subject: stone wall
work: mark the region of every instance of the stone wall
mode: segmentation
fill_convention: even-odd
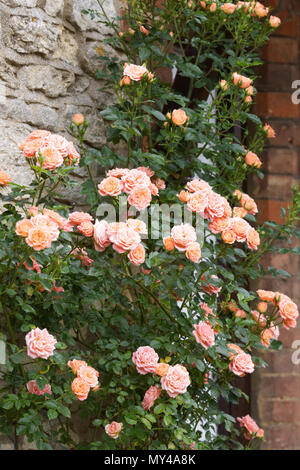
[[[102,40],[110,34],[107,27],[92,20],[87,16],[82,14],[82,9],[97,9],[97,0],[0,0],[0,168],[9,172],[17,183],[29,182],[30,173],[17,146],[29,132],[37,128],[46,129],[66,136],[70,121],[74,113],[80,112],[86,116],[90,124],[87,135],[90,146],[99,147],[105,141],[105,128],[102,120],[98,115],[98,111],[106,107],[112,99],[112,96],[99,90],[101,84],[94,79],[94,74],[99,64],[99,55],[107,53],[114,54]],[[113,17],[118,16],[118,0],[105,0],[104,5],[108,16]]]
[[[79,112],[85,115],[89,122],[87,136],[89,145],[98,149],[105,141],[105,129],[103,121],[98,115],[113,99],[112,95],[101,91],[101,83],[94,79],[95,70],[100,66],[98,58],[102,54],[117,54],[102,42],[111,33],[105,26],[97,23],[81,13],[81,9],[97,9],[97,0],[0,0],[0,169],[6,170],[18,184],[30,182],[31,173],[17,145],[33,130],[37,128],[46,129],[70,137],[67,132],[73,115]],[[118,16],[118,0],[105,0],[105,9],[110,17]],[[0,450],[14,449],[14,443],[2,436],[0,440]],[[77,205],[81,203],[79,189],[72,197]],[[19,447],[27,449],[33,447],[21,439],[18,443]],[[79,170],[76,177],[84,178],[83,171]]]

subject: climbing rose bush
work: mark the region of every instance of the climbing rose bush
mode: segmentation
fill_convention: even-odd
[[[247,185],[248,177],[263,178],[262,152],[266,139],[275,137],[274,130],[251,112],[251,104],[255,97],[255,67],[261,63],[257,52],[280,22],[267,7],[256,1],[227,3],[220,1],[167,0],[163,2],[128,0],[124,5],[122,22],[108,18],[102,1],[97,11],[83,11],[115,32],[105,43],[122,52],[127,61],[103,54],[97,75],[102,89],[114,90],[115,102],[100,113],[107,124],[107,143],[98,150],[89,146],[87,135],[88,123],[79,109],[70,126],[68,138],[43,130],[33,130],[20,145],[20,157],[31,168],[32,180],[28,186],[17,184],[13,175],[0,170],[2,208],[0,216],[1,339],[6,344],[6,363],[1,369],[0,432],[9,436],[17,449],[23,436],[40,449],[238,449],[255,447],[264,437],[264,432],[249,414],[235,418],[223,410],[221,400],[236,404],[249,398],[240,390],[245,377],[266,364],[259,353],[264,349],[280,349],[280,328],[296,328],[299,315],[297,305],[285,293],[262,290],[258,282],[265,274],[286,277],[288,273],[261,264],[261,256],[271,251],[300,253],[291,241],[300,235],[296,225],[299,216],[300,196],[295,188],[293,202],[283,214],[283,224],[257,222],[258,208]],[[170,230],[165,234],[159,222],[154,237],[148,219],[161,205],[170,208]],[[118,213],[125,208],[123,220],[111,220],[102,212],[103,204]],[[189,214],[189,220],[175,218],[174,205]],[[77,192],[81,190],[85,203],[80,205],[75,196],[69,205],[64,202]],[[174,71],[168,82],[161,78],[161,67]],[[83,184],[75,178],[78,168],[88,176]],[[282,248],[284,241],[290,241],[288,248]]]

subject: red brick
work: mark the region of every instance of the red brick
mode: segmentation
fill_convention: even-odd
[[[298,257],[293,254],[288,253],[284,254],[269,253],[263,256],[261,260],[264,267],[266,268],[269,266],[273,267],[277,269],[282,269],[288,272],[292,275],[294,275],[298,272],[299,268],[299,262]]]
[[[300,381],[300,375],[298,376],[294,375],[284,376],[268,375],[268,376],[261,374],[259,385],[260,397],[267,398],[295,398],[299,399]]]
[[[293,195],[292,189],[295,183],[295,179],[291,176],[284,175],[268,174],[268,172],[263,180],[256,179],[256,186],[254,189],[256,196],[261,197],[267,197],[271,199],[278,200],[291,200]]]
[[[255,111],[258,115],[268,118],[272,117],[285,118],[299,118],[299,105],[292,104],[291,97],[291,93],[275,92],[263,92],[258,94],[256,98]]]
[[[282,22],[280,26],[276,31],[276,36],[284,36],[297,37],[299,34],[299,19],[300,18],[295,15],[291,15],[286,11],[281,11],[275,14],[280,18]]]
[[[298,43],[296,39],[287,38],[279,37],[271,37],[271,39],[266,46],[262,49],[262,53],[261,55],[262,59],[272,63],[288,63],[292,64],[297,62],[298,56]]]
[[[270,401],[266,400],[261,407],[261,418],[260,425],[275,423],[287,423],[300,422],[300,401],[280,401],[282,400]]]
[[[264,169],[271,173],[288,174],[298,174],[298,153],[289,149],[282,149],[270,148],[265,154],[263,158],[264,164]]]
[[[259,211],[258,216],[258,222],[260,223],[267,220],[270,220],[280,224],[284,223],[285,219],[280,217],[282,207],[286,209],[288,205],[287,201],[263,199],[257,201]]]
[[[276,351],[266,350],[261,354],[263,359],[267,362],[268,366],[265,371],[269,373],[300,373],[300,365],[293,364],[292,359],[293,350],[284,349],[280,351]]]
[[[300,146],[300,123],[287,120],[282,121],[271,121],[270,124],[274,129],[276,133],[276,138],[271,141],[272,145],[285,146],[290,145],[291,150],[293,146]]]
[[[287,330],[285,328],[281,328],[280,333],[280,341],[282,341],[284,348],[289,349],[287,348],[292,348],[294,341],[299,340],[300,340],[300,328],[298,328]],[[300,367],[299,369],[299,374],[300,372]],[[299,390],[300,392],[300,388],[299,386]]]
[[[283,425],[264,426],[264,429],[266,438],[266,442],[263,444],[262,449],[279,450],[295,450],[300,448],[300,425],[296,424],[281,424]]]
[[[266,62],[256,70],[259,77],[255,82],[255,87],[261,91],[284,91],[291,92],[291,83],[294,81],[299,79],[299,68],[297,64],[293,65],[280,63],[270,63]]]

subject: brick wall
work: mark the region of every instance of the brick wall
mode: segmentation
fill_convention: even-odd
[[[300,37],[300,0],[269,0],[264,3],[276,7],[275,14],[282,19],[282,25],[261,53],[265,63],[261,69],[261,77],[258,81],[258,94],[256,102],[256,112],[277,131],[277,138],[270,141],[263,156],[265,177],[263,181],[257,180],[250,185],[249,192],[255,195],[260,211],[260,219],[280,221],[280,206],[285,207],[291,198],[293,184],[300,183],[299,163],[300,149],[300,106],[292,103],[291,96],[293,92],[292,82],[300,79],[300,59],[299,55]],[[273,353],[269,351],[262,355],[269,364],[268,368],[259,370],[252,379],[252,414],[265,430],[266,440],[263,449],[300,449],[300,365],[294,365],[291,360],[293,340],[300,339],[300,325],[296,329],[287,331],[282,328],[280,338],[284,346],[282,351]],[[267,264],[290,271],[292,278],[285,280],[265,278],[259,285],[263,288],[283,292],[290,296],[300,305],[300,265],[297,256],[288,255],[268,255]]]

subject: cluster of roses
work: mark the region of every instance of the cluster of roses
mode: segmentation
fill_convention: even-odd
[[[59,236],[59,230],[63,230],[68,232],[72,231],[73,227],[71,220],[65,218],[55,211],[45,208],[43,209],[43,213],[40,213],[37,207],[33,206],[29,209],[30,218],[26,218],[21,220],[16,223],[16,231],[17,235],[24,237],[27,244],[36,251],[39,251],[50,247],[52,242],[57,240]]]
[[[148,373],[156,374],[161,377],[161,388],[157,386],[151,386],[147,391],[144,397],[142,405],[144,409],[149,410],[153,405],[155,401],[159,396],[162,390],[166,391],[170,398],[174,398],[180,394],[184,394],[191,382],[190,381],[189,374],[186,368],[178,363],[175,366],[171,366],[165,363],[159,362],[159,357],[155,350],[149,346],[141,346],[132,354],[132,360],[140,374],[144,375]]]
[[[191,261],[195,263],[199,263],[201,258],[201,249],[200,244],[196,241],[197,237],[196,232],[193,226],[187,223],[172,227],[171,236],[165,237],[163,239],[164,246],[167,251],[172,251],[175,247],[178,251],[185,252],[187,258]]]
[[[94,244],[96,251],[103,252],[111,243],[115,252],[122,254],[128,251],[128,257],[132,264],[137,266],[142,264],[145,260],[145,249],[141,241],[141,234],[147,234],[147,229],[146,225],[142,220],[136,219],[128,219],[127,222],[117,222],[109,223],[105,220],[99,221],[97,220],[94,227]]]
[[[247,242],[248,247],[253,250],[257,249],[260,243],[259,233],[246,221],[242,217],[232,214],[232,210],[227,200],[212,190],[211,186],[203,180],[195,179],[188,183],[186,187],[188,191],[182,190],[177,196],[182,202],[187,203],[187,208],[192,212],[200,213],[205,218],[209,219],[208,228],[215,234],[220,233],[222,238],[225,243],[233,244],[235,242]]]
[[[197,324],[193,325],[195,329],[193,331],[193,335],[195,336],[196,342],[201,344],[205,349],[207,349],[215,344],[215,335],[218,333],[216,328],[211,324],[210,319],[215,318],[216,316],[212,309],[208,307],[206,303],[201,303],[201,308],[205,313],[205,321],[201,321]],[[229,361],[230,359],[229,368],[235,375],[242,377],[247,373],[252,373],[254,370],[254,365],[252,361],[251,356],[243,351],[240,347],[234,344],[227,344],[230,354]]]
[[[261,18],[266,17],[269,13],[269,8],[264,6],[263,4],[255,0],[250,1],[238,1],[236,5],[230,2],[226,2],[221,5],[220,8],[224,13],[229,14],[233,14],[236,10],[241,10],[246,13],[251,13],[251,16]],[[203,8],[213,12],[217,11],[218,6],[216,2],[212,0],[203,0],[199,2]],[[270,26],[274,28],[278,27],[281,22],[280,18],[274,16],[270,16],[269,21]]]
[[[241,88],[245,91],[245,100],[243,100],[247,103],[251,103],[252,101],[252,96],[254,93],[254,89],[252,85],[253,80],[240,74],[236,72],[235,71],[232,75],[232,80],[234,85]],[[224,79],[223,78],[220,82],[220,86],[224,92],[228,90],[228,82]]]
[[[137,82],[145,78],[151,83],[154,79],[154,75],[148,70],[144,64],[142,65],[131,64],[125,63],[124,66],[123,73],[123,77],[120,82],[120,86],[126,85],[126,86],[130,85],[131,81]]]
[[[27,244],[31,247],[36,251],[39,251],[50,247],[52,242],[57,240],[59,236],[59,227],[58,223],[54,221],[52,217],[47,214],[47,209],[44,209],[44,214],[39,214],[33,215],[30,219],[26,218],[21,220],[16,223],[16,231],[17,235],[24,237]],[[62,227],[66,227],[67,223]]]
[[[243,218],[248,214],[256,215],[258,211],[257,205],[256,204],[253,198],[251,198],[248,194],[244,193],[243,193],[239,190],[235,190],[233,194],[238,200],[239,203],[241,207],[234,207],[233,210],[233,215],[236,216]]]
[[[80,160],[80,156],[73,143],[69,141],[62,136],[55,134],[45,130],[35,130],[27,137],[25,141],[18,145],[19,147],[25,157],[31,160],[36,158],[36,164],[40,166],[41,165],[43,169],[51,170],[52,171],[64,164],[68,166],[73,165],[78,165]]]
[[[128,203],[140,211],[143,210],[149,206],[152,200],[152,196],[158,196],[160,190],[165,189],[165,181],[155,177],[154,171],[147,167],[140,167],[135,169],[121,168],[117,168],[107,171],[107,177],[98,185],[98,189],[101,196],[110,196],[114,197],[122,194],[122,192],[128,194]]]
[[[77,376],[72,383],[72,390],[80,401],[86,400],[88,396],[90,390],[95,391],[99,390],[99,385],[98,380],[99,376],[99,372],[89,365],[84,361],[76,359],[71,360],[73,361],[68,361],[68,365]]]
[[[288,296],[279,292],[268,291],[264,290],[257,290],[257,294],[262,301],[267,303],[271,303],[278,308],[279,314],[283,321],[283,325],[286,329],[295,328],[297,323],[297,319],[299,315],[298,307]],[[265,319],[260,314],[260,322],[264,323]],[[266,305],[265,312],[267,309]]]

